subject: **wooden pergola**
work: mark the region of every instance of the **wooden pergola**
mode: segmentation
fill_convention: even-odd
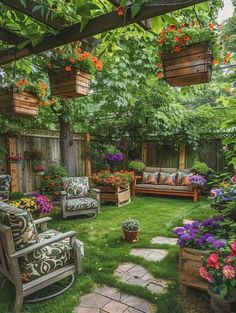
[[[148,19],[158,16],[201,3],[207,0],[150,0],[143,5],[139,13],[133,19],[132,17],[130,8],[128,7],[125,18],[117,15],[116,10],[91,19],[85,28],[81,32],[81,23],[76,23],[72,25],[68,25],[68,22],[64,19],[55,15],[49,8],[45,15],[47,18],[42,15],[40,11],[34,9],[37,4],[34,0],[28,0],[25,6],[18,0],[0,0],[0,3],[4,4],[7,8],[15,10],[24,14],[35,20],[36,22],[44,25],[57,31],[57,34],[53,35],[45,35],[44,39],[34,46],[31,43],[22,48],[17,47],[28,39],[27,38],[17,34],[13,31],[3,27],[0,27],[0,41],[13,46],[10,48],[0,50],[0,65],[3,65],[13,61],[57,47],[61,45],[67,44],[72,42],[85,40],[95,35],[134,23],[137,23],[145,29],[148,29]],[[118,0],[105,0],[117,7],[120,1]]]

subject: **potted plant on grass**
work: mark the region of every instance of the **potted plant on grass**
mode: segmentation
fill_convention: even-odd
[[[234,302],[236,299],[236,240],[223,249],[217,251],[208,255],[199,271],[202,278],[208,282],[208,291],[211,297],[211,306],[215,311],[217,313],[231,313],[230,303]]]
[[[138,221],[131,219],[124,221],[122,224],[123,238],[130,243],[134,243],[138,241],[139,234],[140,230],[140,225]]]
[[[81,48],[72,49],[72,48],[67,46],[62,49],[57,49],[50,53],[47,58],[47,65],[49,73],[49,77],[51,90],[51,94],[64,99],[73,98],[84,96],[88,96],[91,77],[90,77],[96,70],[101,71],[103,67],[103,63],[97,58],[88,52],[82,52]]]
[[[105,149],[105,155],[104,153],[105,159],[108,163],[109,163],[111,172],[115,172],[117,169],[117,164],[119,164],[124,159],[124,155],[119,149],[112,145],[107,145]]]

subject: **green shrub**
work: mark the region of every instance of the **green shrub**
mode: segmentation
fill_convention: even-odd
[[[143,162],[139,161],[131,161],[128,166],[129,169],[132,170],[137,173],[142,173],[143,169],[144,171],[145,165]]]
[[[59,164],[53,163],[48,166],[46,171],[45,172],[45,176],[50,176],[52,178],[57,178],[64,177],[68,176],[68,175],[67,171],[65,167]]]
[[[20,192],[11,192],[9,195],[10,200],[18,200],[23,198],[24,196],[24,194]]]
[[[208,165],[206,163],[198,161],[195,161],[191,169],[191,171],[203,176],[208,177],[209,175],[214,173],[214,170],[212,168],[208,167]]]

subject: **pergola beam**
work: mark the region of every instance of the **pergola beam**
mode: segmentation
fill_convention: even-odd
[[[22,42],[26,40],[26,38],[22,36],[20,36],[4,28],[0,27],[0,40],[3,40],[1,41],[6,42],[12,45],[18,45]]]
[[[49,8],[46,8],[45,17],[43,16],[42,15],[40,10],[33,11],[34,7],[38,4],[32,0],[27,0],[27,2],[25,6],[18,0],[0,0],[0,2],[9,7],[26,15],[47,26],[57,30],[61,29],[67,24],[68,24],[65,20],[60,17],[55,16],[52,10],[51,12]],[[48,15],[47,19],[46,15]]]
[[[99,16],[90,20],[87,26],[81,32],[81,24],[77,23],[64,29],[59,34],[46,37],[40,43],[33,47],[27,46],[26,48],[20,49],[14,53],[5,53],[0,58],[0,65],[8,63],[16,59],[20,59],[31,54],[35,54],[72,42],[81,40],[105,32],[121,27],[142,21],[153,17],[158,16],[204,2],[207,2],[204,0],[151,0],[146,4],[144,5],[138,15],[132,18],[130,10],[127,10],[126,18],[125,19],[117,15],[117,13],[113,12]]]

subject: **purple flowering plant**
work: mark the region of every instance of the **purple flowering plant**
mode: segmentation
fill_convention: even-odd
[[[207,180],[201,175],[195,174],[197,175],[192,175],[189,177],[189,181],[192,186],[203,187],[204,187],[207,182]]]
[[[51,201],[50,201],[48,197],[40,194],[35,194],[33,195],[35,202],[36,202],[39,213],[45,215],[49,214],[52,210],[53,209],[53,205]]]
[[[124,154],[118,149],[114,146],[112,145],[108,145],[107,147],[106,145],[105,154],[105,159],[108,161],[113,161],[118,162],[123,160],[124,158]]]
[[[218,234],[218,230],[222,227],[221,224],[224,220],[224,216],[215,216],[217,217],[205,219],[202,222],[198,221],[193,221],[185,224],[181,227],[177,227],[173,229],[173,233],[178,236],[178,243],[181,247],[185,247],[194,248],[200,250],[205,250],[220,249],[226,245],[226,241],[227,233],[224,237],[221,232],[221,235],[224,238],[219,238]]]

